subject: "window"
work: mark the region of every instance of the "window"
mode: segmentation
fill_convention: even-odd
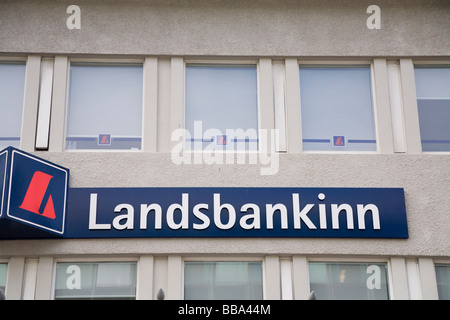
[[[136,150],[141,149],[142,125],[143,75],[142,64],[136,65],[124,64],[112,65],[80,64],[72,63],[70,69],[67,128],[66,141],[66,149],[129,149]]]
[[[450,265],[442,264],[436,264],[435,268],[436,272],[437,283],[438,291],[438,296],[440,300],[450,300]]]
[[[415,73],[416,90],[421,138],[422,151],[450,151],[450,67],[415,66]]]
[[[4,295],[5,293],[6,286],[7,270],[7,264],[5,263],[0,263],[0,291],[2,291]]]
[[[257,150],[258,138],[257,130],[258,126],[257,103],[257,72],[256,65],[211,65],[189,64],[186,68],[186,106],[185,127],[187,131],[186,142],[186,150]]]
[[[263,298],[262,289],[262,262],[185,262],[184,287],[184,298],[188,300],[200,299],[203,300],[217,300],[230,299],[255,300]]]
[[[20,147],[20,141],[22,121],[25,77],[25,63],[12,63],[0,62],[0,113],[1,117],[0,134],[0,150],[9,146]]]
[[[137,275],[135,262],[116,262],[86,263],[58,263],[56,269],[55,299],[131,299],[136,299],[136,279]]]
[[[372,104],[371,75],[370,66],[315,66],[305,65],[300,67],[301,116],[302,122],[303,150],[308,151],[377,151],[375,134],[374,115]]]
[[[390,297],[388,295],[387,276],[387,268],[385,263],[339,263],[309,262],[310,291],[314,291],[318,300],[386,300]]]

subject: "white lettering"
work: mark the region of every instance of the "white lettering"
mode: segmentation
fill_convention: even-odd
[[[254,212],[251,214],[246,214],[241,217],[240,221],[240,225],[243,229],[247,230],[252,229],[260,229],[260,209],[258,205],[251,203],[246,203],[248,204],[244,204],[241,208],[241,212],[248,212],[249,208],[250,209]],[[250,219],[254,220],[253,221],[250,225],[247,221]]]
[[[155,214],[155,229],[161,229],[162,221],[162,210],[160,205],[156,204],[147,205],[145,204],[141,204],[140,217],[140,229],[147,229],[147,217],[149,212],[153,210]]]
[[[378,207],[374,204],[356,204],[356,209],[347,203],[339,204],[333,204],[319,203],[325,200],[325,194],[321,193],[317,196],[319,201],[318,208],[314,210],[315,204],[309,203],[301,207],[299,193],[292,193],[292,212],[289,212],[290,207],[283,203],[265,204],[262,210],[257,203],[245,203],[240,208],[239,227],[245,230],[254,229],[258,231],[261,227],[261,213],[266,220],[266,230],[274,230],[274,218],[278,229],[283,230],[289,229],[289,224],[293,222],[293,229],[301,229],[303,223],[311,230],[317,229],[316,222],[322,230],[327,229],[327,207],[331,206],[331,219],[332,229],[340,229],[341,212],[346,216],[346,229],[354,229],[354,220],[353,213],[355,209],[358,223],[358,229],[365,230],[367,213],[371,211],[373,230],[380,230],[380,215]],[[141,230],[148,230],[149,213],[154,215],[154,225],[153,230],[162,230],[164,218],[168,227],[173,230],[192,228],[196,230],[204,230],[210,227],[212,220],[216,228],[223,230],[228,230],[235,227],[237,218],[236,209],[232,203],[221,203],[221,193],[213,193],[212,208],[210,203],[201,203],[189,205],[189,193],[181,193],[181,203],[173,203],[168,206],[164,216],[163,207],[158,203],[140,204],[139,226]],[[89,208],[89,230],[108,230],[112,227],[117,230],[134,230],[135,210],[132,204],[122,203],[115,206],[114,211],[117,215],[111,218],[113,223],[97,223],[98,197],[97,193],[91,193]],[[103,214],[101,220],[106,219]]]
[[[119,213],[123,210],[124,210],[128,211],[124,214],[116,216],[113,220],[113,227],[118,230],[130,229],[132,230],[133,229],[134,221],[134,209],[132,205],[128,204],[120,204],[115,207],[114,212]],[[124,224],[119,223],[123,220],[125,220]]]
[[[210,224],[210,220],[208,216],[202,212],[201,213],[201,209],[206,209],[207,211],[209,207],[208,204],[202,203],[195,206],[194,205],[193,212],[194,216],[203,222],[202,224],[193,223],[193,228],[197,230],[203,230],[208,228]]]
[[[73,14],[66,19],[66,25],[69,30],[77,29],[81,29],[81,11],[79,6],[75,5],[71,5],[67,7],[66,13],[71,14]]]
[[[319,213],[320,229],[327,229],[327,225],[326,210],[325,204],[319,204]],[[318,199],[322,201],[325,199],[325,195],[322,193],[321,192],[318,196]]]
[[[71,265],[67,267],[66,273],[71,275],[67,278],[66,284],[67,288],[71,290],[74,289],[81,289],[81,270],[79,266],[77,265]]]
[[[293,206],[294,228],[295,229],[300,229],[301,227],[301,221],[302,221],[306,224],[309,229],[317,229],[315,225],[312,222],[307,216],[309,212],[314,206],[314,204],[308,204],[301,210],[300,211],[300,206],[299,195],[295,193],[293,195],[292,193]]]
[[[352,207],[348,204],[342,204],[338,206],[337,204],[332,204],[331,206],[332,224],[332,228],[335,229],[339,229],[339,214],[341,211],[345,211],[347,216],[347,229],[354,229],[353,218],[353,212]]]
[[[171,141],[175,142],[178,141],[173,147],[171,151],[171,159],[173,163],[178,165],[183,164],[191,164],[191,158],[189,153],[185,152],[184,151],[184,143],[185,139],[190,139],[190,136],[189,131],[182,129],[178,129],[174,130],[171,135]]]
[[[188,229],[188,216],[189,210],[188,206],[189,196],[187,193],[183,193],[182,196],[182,204],[171,204],[168,209],[166,217],[168,226],[172,229],[175,230],[182,228],[180,229]],[[179,223],[175,223],[174,219],[174,215],[176,210],[179,210],[181,213],[181,219]]]
[[[366,284],[367,288],[371,290],[374,289],[380,289],[381,287],[381,270],[379,266],[375,265],[370,265],[369,267],[368,265],[366,272],[367,274],[371,274],[367,279]]]
[[[286,206],[282,204],[278,204],[274,205],[270,204],[266,204],[266,217],[267,229],[273,229],[273,215],[275,211],[279,211],[280,213],[281,225],[281,229],[287,229],[288,227],[287,212]]]
[[[365,229],[365,214],[367,211],[371,211],[372,213],[373,229],[378,230],[380,229],[380,226],[379,211],[377,206],[373,204],[369,204],[365,206],[361,204],[357,204],[357,208],[358,226],[359,229]]]
[[[379,6],[375,5],[371,5],[367,8],[366,13],[371,14],[372,14],[367,20],[366,24],[368,29],[372,30],[373,29],[381,29],[381,10]]]
[[[97,194],[94,193],[90,195],[90,201],[89,222],[89,229],[92,230],[107,230],[111,229],[111,225],[109,224],[97,224],[96,220],[97,212]]]
[[[232,228],[234,226],[236,219],[236,215],[234,207],[230,204],[225,203],[221,205],[220,202],[220,194],[215,193],[214,196],[214,222],[217,227],[224,230]],[[226,209],[228,213],[228,222],[225,224],[222,223],[221,217],[221,213],[223,209]]]

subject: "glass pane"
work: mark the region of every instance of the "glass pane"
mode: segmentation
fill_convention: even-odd
[[[435,267],[438,291],[438,295],[440,300],[450,300],[450,265],[436,265]]]
[[[7,271],[7,266],[9,266],[5,263],[1,263],[3,264],[0,264],[0,291],[1,289],[4,294],[5,292],[6,285]]]
[[[142,65],[86,65],[72,64],[70,70],[69,94],[67,128],[66,149],[141,149],[142,126],[143,72]]]
[[[258,119],[257,110],[257,70],[255,65],[232,65],[219,66],[203,65],[188,65],[186,69],[186,113],[185,128],[189,134],[186,138],[186,150],[200,150],[204,149],[213,150],[257,150],[258,141],[257,126]]]
[[[56,271],[55,299],[135,299],[136,293],[136,262],[106,262],[104,263],[58,263]]]
[[[416,89],[420,128],[422,148],[423,151],[450,151],[450,68],[428,67],[419,67],[415,67],[415,73]]]
[[[387,272],[386,264],[360,263],[329,263],[316,262],[309,263],[310,285],[311,291],[314,291],[318,300],[388,300]]]
[[[213,300],[232,299],[245,300],[262,299],[262,264],[259,262],[185,262],[185,287],[184,296],[186,300],[200,299],[205,300]]]
[[[23,106],[25,75],[25,63],[0,63],[0,113],[1,117],[0,134],[0,150],[9,146],[20,147],[20,140],[22,120]]]
[[[374,120],[372,102],[371,79],[370,67],[343,67],[325,66],[321,67],[311,66],[300,66],[300,73],[301,109],[303,144],[303,149],[310,151],[377,151]]]

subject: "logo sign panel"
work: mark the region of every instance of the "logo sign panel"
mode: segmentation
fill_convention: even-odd
[[[68,194],[68,186],[69,170],[57,165],[24,152],[10,147],[6,151],[8,155],[5,160],[10,163],[6,166],[4,181],[2,185],[4,196],[2,202],[2,210],[4,210],[2,217],[58,235],[63,235],[65,230],[66,209],[66,205]],[[0,159],[0,166],[4,163]]]
[[[7,189],[6,186],[7,167],[8,163],[7,161],[8,159],[8,150],[2,150],[4,151],[0,151],[0,219],[1,217],[2,219],[4,210],[3,209],[6,198],[5,194]]]
[[[345,146],[345,137],[343,136],[333,136],[333,145],[336,146]]]

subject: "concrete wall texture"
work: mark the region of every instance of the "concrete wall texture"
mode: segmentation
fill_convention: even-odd
[[[0,52],[74,54],[186,55],[256,56],[440,56],[450,53],[449,24],[448,14],[450,5],[446,0],[436,0],[364,1],[345,0],[341,1],[282,0],[278,1],[265,0],[245,1],[196,0],[178,1],[174,0],[126,1],[65,1],[13,1],[1,0],[0,5]],[[66,27],[67,7],[76,3],[81,9],[81,30],[70,30]],[[372,3],[381,8],[381,30],[369,30],[365,25],[370,14],[365,12]]]
[[[22,144],[24,150],[70,169],[70,187],[399,187],[405,190],[409,238],[400,240],[380,239],[145,239],[60,240],[40,240],[0,241],[0,258],[13,258],[11,263],[24,267],[24,257],[63,257],[155,255],[155,272],[162,269],[163,278],[172,283],[171,297],[181,298],[179,285],[166,274],[179,261],[171,256],[270,256],[289,257],[304,256],[392,258],[392,264],[396,269],[397,257],[417,259],[424,267],[432,259],[448,260],[450,256],[449,234],[450,230],[450,155],[446,153],[421,153],[417,120],[405,119],[410,110],[416,109],[413,80],[411,76],[413,60],[450,63],[450,2],[446,0],[379,0],[375,1],[281,0],[230,1],[212,0],[128,0],[74,1],[58,0],[22,1],[0,0],[0,57],[56,57],[53,101],[49,151],[34,150],[35,130],[31,130]],[[174,85],[174,76],[183,75],[174,71],[174,62],[207,59],[248,59],[285,62],[294,61],[298,72],[298,60],[340,61],[376,61],[375,69],[385,72],[387,60],[401,60],[403,80],[413,85],[403,91],[404,96],[406,151],[399,152],[393,146],[387,79],[375,81],[377,110],[385,110],[376,116],[379,151],[375,153],[305,153],[292,144],[291,126],[287,115],[288,151],[280,153],[279,172],[274,175],[260,175],[261,164],[231,165],[177,165],[172,162],[170,152],[170,131],[173,127],[173,105],[181,111],[176,120],[183,122],[183,82]],[[144,58],[152,57],[157,70],[156,83],[156,125],[153,147],[136,152],[63,151],[66,82],[57,80],[66,78],[67,61],[73,58]],[[81,29],[69,30],[65,23],[70,14],[66,10],[71,3],[81,7]],[[365,11],[374,3],[381,8],[381,29],[370,30],[365,26],[370,14]],[[264,113],[273,115],[273,96],[263,94],[269,107]],[[154,297],[160,286],[155,275],[154,286],[150,283],[150,298]],[[21,297],[20,286],[10,287],[9,297]],[[51,298],[50,287],[36,290],[36,299],[42,291],[44,298]],[[437,293],[427,294],[425,280],[422,285],[423,297],[436,298]],[[396,292],[396,298],[409,298],[408,293]],[[27,113],[24,121],[34,122],[33,114]],[[41,265],[49,268],[53,262],[50,258]],[[405,60],[410,64],[409,73],[404,72]],[[153,266],[153,257],[147,257],[146,263]],[[37,77],[40,58],[36,58]],[[383,120],[380,114],[388,115],[388,121]],[[274,123],[261,127],[273,128]],[[277,295],[264,298],[281,298]]]

